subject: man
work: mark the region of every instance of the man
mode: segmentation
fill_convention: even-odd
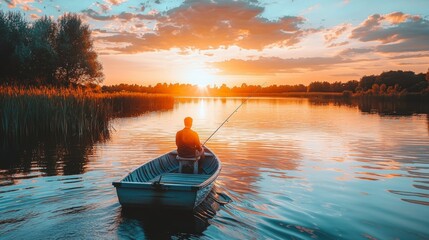
[[[184,129],[181,130],[177,132],[176,137],[176,142],[178,154],[181,157],[186,157],[186,158],[199,156],[203,156],[204,151],[202,146],[201,145],[198,134],[195,131],[191,130],[193,119],[190,117],[186,117],[184,120],[184,125],[185,125]]]

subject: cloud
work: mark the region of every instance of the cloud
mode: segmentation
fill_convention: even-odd
[[[121,20],[123,20],[128,21],[133,19],[148,20],[155,20],[155,16],[148,15],[142,14],[136,14],[125,12],[115,15],[103,15],[92,9],[86,9],[81,12],[86,16],[89,17],[95,20],[102,21]]]
[[[24,11],[35,11],[40,13],[43,11],[39,9],[31,6],[29,4],[25,4],[21,6],[21,9]]]
[[[342,24],[342,25],[335,27],[331,29],[327,30],[327,34],[324,35],[324,36],[326,43],[330,43],[337,39],[346,31],[350,28],[350,25],[348,24]]]
[[[350,57],[361,54],[368,53],[374,51],[374,49],[368,48],[349,48],[341,51],[341,52],[337,55],[346,57],[344,56]]]
[[[331,76],[338,77],[356,77],[360,76],[359,74],[355,73],[345,73],[341,74],[331,74]]]
[[[221,70],[220,74],[233,75],[269,75],[283,73],[298,72],[304,70],[310,70],[314,71],[319,70],[329,69],[334,67],[334,65],[350,63],[351,62],[358,62],[338,56],[332,57],[321,57],[299,58],[292,58],[286,59],[275,57],[264,57],[254,60],[249,60],[233,59],[221,62],[216,62],[212,63],[212,66]],[[365,60],[357,60],[360,61],[367,61]]]
[[[107,0],[105,1],[113,5],[119,5],[124,2],[126,2],[126,0]]]
[[[31,19],[35,20],[40,18],[41,17],[36,14],[32,14],[30,15]]]
[[[194,0],[187,0],[180,6],[170,10],[164,14],[149,15],[125,13],[109,16],[101,16],[90,10],[85,10],[85,14],[94,19],[101,20],[124,19],[134,18],[145,19],[153,18],[156,22],[155,32],[149,32],[142,35],[133,32],[123,33],[103,38],[104,41],[111,41],[115,42],[122,41],[129,43],[129,46],[116,50],[128,53],[147,51],[168,50],[172,48],[213,49],[235,45],[245,49],[256,49],[260,50],[268,46],[291,46],[299,42],[302,36],[309,32],[302,30],[298,27],[305,21],[302,17],[288,16],[275,20],[270,20],[260,17],[265,8],[253,5],[248,2],[239,1],[211,0],[198,1]]]
[[[402,12],[396,12],[391,14],[383,15],[375,14],[369,17],[362,23],[357,28],[353,29],[350,38],[357,39],[363,42],[378,41],[382,43],[375,49],[380,52],[402,52],[425,51],[429,50],[429,20],[420,17],[401,13]]]
[[[25,11],[34,10],[39,10],[35,8],[33,8],[28,4],[34,2],[34,0],[5,0],[9,8],[14,8],[18,6],[16,5],[22,5],[21,8],[21,9]]]
[[[309,7],[303,11],[303,14],[307,14],[312,12],[320,8],[321,6],[320,4],[317,4],[313,5]]]
[[[100,8],[101,12],[105,13],[110,10],[111,10],[111,6],[108,4],[107,4],[96,2],[95,4]]]
[[[115,19],[115,17],[111,16],[102,15],[100,14],[96,11],[92,9],[86,9],[81,12],[86,16],[89,17],[95,20],[102,21],[106,21]]]
[[[144,3],[141,3],[137,6],[130,6],[129,8],[139,12],[144,12],[146,8]]]
[[[352,34],[351,34],[350,38],[354,38],[358,39],[362,41],[369,41],[378,40],[373,36],[373,32],[378,31],[381,29],[381,21],[384,19],[378,14],[374,14],[367,18],[364,22],[360,24],[360,26],[352,30]]]
[[[425,51],[429,51],[429,35],[427,36],[421,36],[408,39],[404,39],[400,42],[392,44],[389,44],[377,46],[376,50],[380,52],[392,53],[393,52],[399,53],[400,52],[412,52]]]
[[[405,14],[401,12],[393,12],[395,13],[391,13],[384,16],[384,20],[385,19],[389,22],[393,24],[399,24],[408,20],[409,19],[418,20],[421,18],[418,16],[414,16],[407,14]]]
[[[429,57],[429,53],[426,53],[422,54],[409,54],[394,56],[393,56],[388,59],[399,59],[416,58],[425,58]]]
[[[330,43],[332,44],[328,45],[328,48],[336,47],[343,46],[349,44],[349,42],[347,41],[342,41],[344,42],[334,43]]]

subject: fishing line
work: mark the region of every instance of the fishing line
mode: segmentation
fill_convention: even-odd
[[[246,103],[250,98],[254,96],[254,94],[260,89],[256,89],[253,93],[246,98],[235,110],[231,113],[219,127],[212,133],[202,145],[204,146],[216,133],[234,114],[238,111],[240,107]],[[261,86],[260,90],[261,88],[268,82],[264,82]]]

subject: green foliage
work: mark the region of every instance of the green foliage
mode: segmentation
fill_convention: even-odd
[[[71,84],[99,83],[103,80],[102,65],[98,62],[96,52],[94,51],[90,31],[88,25],[82,23],[81,19],[77,15],[71,14],[65,14],[56,21],[45,16],[34,22],[27,22],[24,18],[22,14],[13,12],[4,13],[0,10],[0,83],[28,84],[37,85],[48,85],[67,86]]]
[[[387,71],[389,72],[384,72],[379,75],[375,75],[367,76],[362,77],[359,83],[359,87],[365,92],[371,90],[373,94],[382,94],[386,93],[381,89],[374,91],[373,87],[375,83],[380,87],[385,85],[386,91],[390,87],[394,87],[399,94],[398,88],[401,88],[401,91],[405,89],[409,92],[420,92],[428,86],[428,82],[425,80],[425,76],[423,73],[417,74],[411,71]]]
[[[58,33],[56,38],[56,42],[58,58],[58,64],[56,73],[56,77],[59,83],[66,85],[70,83],[76,83],[76,84],[92,82],[102,82],[103,77],[101,64],[97,60],[97,54],[93,49],[93,45],[91,37],[91,32],[89,29],[88,25],[84,25],[79,17],[73,14],[64,14],[58,21]]]
[[[49,18],[45,16],[41,18],[34,22],[31,29],[32,38],[31,47],[33,55],[32,68],[32,73],[34,77],[34,81],[39,84],[56,84],[55,78],[54,74],[56,70],[58,57],[56,47],[56,37],[58,32],[57,25]]]
[[[25,76],[27,72],[28,66],[31,57],[31,53],[29,46],[30,38],[27,23],[21,14],[13,12],[6,14],[0,11],[0,79],[0,83],[10,81],[16,80]]]
[[[323,82],[318,82],[318,81],[310,83],[308,87],[308,92],[338,92],[349,91],[354,92],[358,86],[358,81],[354,80],[349,81],[344,83],[342,82],[338,82],[330,83],[325,81]]]
[[[331,92],[331,84],[329,82],[323,81],[325,82],[313,82],[309,84],[308,88],[308,92]]]
[[[373,84],[377,83],[376,82],[376,77],[375,75],[371,75],[369,76],[364,76],[360,79],[359,86],[363,91],[365,91],[371,88],[372,88]]]

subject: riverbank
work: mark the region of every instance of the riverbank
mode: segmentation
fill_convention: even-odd
[[[174,94],[171,96],[178,97],[247,97],[251,96],[254,97],[293,98],[325,99],[378,99],[401,100],[408,100],[425,101],[429,101],[429,94],[425,93],[414,93],[388,94],[383,94],[353,93],[350,91],[346,91],[344,92],[295,92],[273,93],[228,93],[212,95],[206,94],[200,94],[196,93],[192,94]]]
[[[248,96],[257,97],[281,97],[302,98],[331,98],[342,97],[343,95],[342,93],[330,92],[295,92],[273,93],[261,93],[255,92],[257,93],[231,93],[217,94],[213,96],[212,95],[208,95],[202,94],[196,96],[205,97],[250,97]],[[173,95],[176,96],[183,96],[181,95]]]
[[[102,139],[108,137],[110,128],[109,120],[116,117],[133,116],[141,114],[148,111],[168,109],[172,108],[174,104],[174,99],[172,96],[157,94],[131,93],[122,92],[116,93],[104,93],[94,92],[79,88],[18,87],[4,86],[0,86],[0,136],[2,136],[2,141],[11,142],[29,137],[36,138],[64,138],[68,137],[87,138],[95,140]]]

